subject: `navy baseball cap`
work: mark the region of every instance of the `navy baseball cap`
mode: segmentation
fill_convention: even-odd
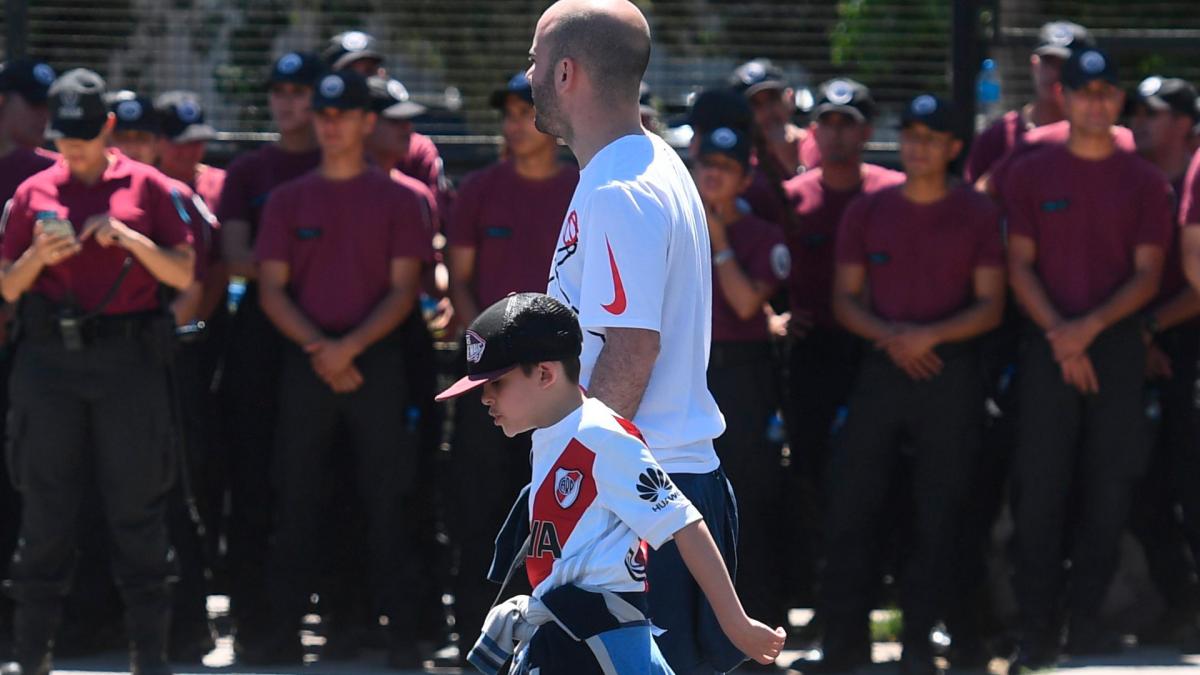
[[[163,133],[172,143],[183,143],[213,140],[216,136],[216,130],[210,125],[206,123],[203,108],[197,95],[188,91],[170,91],[162,94],[156,98],[154,108],[159,117]]]
[[[644,80],[639,86],[639,110],[642,115],[657,115],[659,112],[657,104],[657,100],[652,91]]]
[[[48,102],[50,118],[45,137],[52,140],[66,138],[88,140],[96,138],[101,132],[110,113],[104,99],[106,87],[105,81],[95,72],[80,67],[64,73],[48,88]]]
[[[378,48],[376,39],[371,35],[365,32],[357,30],[342,32],[332,37],[322,55],[327,65],[330,70],[341,70],[358,60],[369,59],[382,62],[384,58],[382,53]]]
[[[50,66],[43,62],[26,59],[17,59],[0,64],[0,93],[14,92],[19,94],[29,102],[39,104],[46,102],[49,89],[56,79],[56,73]]]
[[[1039,42],[1033,53],[1043,56],[1053,56],[1065,59],[1069,57],[1074,50],[1087,47],[1094,46],[1094,42],[1086,28],[1076,23],[1065,21],[1055,21],[1044,24],[1040,29],[1038,38]]]
[[[274,63],[268,81],[268,85],[287,83],[309,86],[314,86],[318,78],[324,70],[324,64],[316,54],[309,52],[288,52],[279,57]]]
[[[785,90],[787,86],[782,69],[774,65],[769,59],[759,58],[745,63],[736,68],[729,78],[729,84],[736,91],[748,99],[765,90]]]
[[[1179,78],[1166,78],[1154,75],[1143,79],[1127,99],[1127,115],[1142,106],[1156,112],[1171,111],[1177,114],[1189,116],[1200,122],[1200,108],[1197,107],[1198,95],[1196,88],[1188,82]]]
[[[840,113],[848,115],[862,122],[869,122],[874,116],[876,109],[875,102],[869,89],[863,84],[848,78],[836,78],[820,84],[818,99],[812,113],[813,119],[819,120],[823,115],[831,113]]]
[[[359,109],[367,111],[373,110],[371,92],[366,78],[352,70],[341,70],[326,75],[321,78],[314,90],[312,105],[314,111],[329,108],[345,110]]]
[[[578,358],[582,349],[582,332],[575,314],[563,304],[547,295],[538,293],[521,293],[507,296],[483,311],[464,333],[462,347],[465,356],[467,374],[453,385],[436,396],[436,401],[443,401],[466,393],[503,376],[523,363],[534,363]]]
[[[726,126],[746,133],[753,127],[753,113],[744,97],[730,89],[719,88],[702,91],[695,99],[689,112],[688,123],[698,135]]]
[[[1097,80],[1106,82],[1119,87],[1117,64],[1106,52],[1094,47],[1087,48],[1073,51],[1062,68],[1061,80],[1064,87],[1070,90],[1080,89]]]
[[[399,80],[377,76],[372,76],[367,79],[373,110],[385,119],[410,120],[428,111],[426,107],[410,100],[409,92]]]
[[[923,93],[913,98],[906,106],[901,116],[901,129],[906,128],[914,124],[922,124],[936,132],[945,132],[957,135],[954,110],[950,102],[933,94]]]
[[[736,160],[744,167],[749,168],[752,148],[749,134],[729,127],[720,127],[710,132],[706,133],[700,137],[699,154],[701,160],[708,155],[721,154]]]
[[[151,133],[155,135],[161,135],[162,130],[152,102],[147,98],[139,96],[134,92],[129,90],[121,90],[114,92],[110,92],[105,98],[109,108],[116,118],[115,131],[142,131]]]
[[[490,98],[490,106],[499,110],[503,110],[509,96],[516,96],[528,103],[533,104],[533,97],[531,84],[528,79],[526,73],[522,71],[515,74],[508,80],[504,88],[493,91]]]

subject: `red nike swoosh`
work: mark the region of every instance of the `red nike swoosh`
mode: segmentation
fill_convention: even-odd
[[[611,303],[601,306],[612,315],[620,315],[625,312],[627,305],[627,300],[620,274],[611,246],[606,235],[606,243],[614,287],[614,298]]]

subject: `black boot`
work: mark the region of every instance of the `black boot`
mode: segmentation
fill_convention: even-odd
[[[60,604],[48,602],[42,603],[18,602],[14,614],[14,631],[13,652],[15,661],[20,667],[20,671],[24,675],[48,675],[52,668],[52,657],[53,639],[60,623],[61,609]]]
[[[167,659],[167,652],[171,610],[170,590],[168,585],[163,584],[133,589],[123,589],[122,594],[126,607],[125,618],[130,640],[131,658],[131,675],[172,675]]]

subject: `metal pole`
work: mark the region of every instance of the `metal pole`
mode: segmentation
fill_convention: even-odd
[[[10,60],[26,56],[27,52],[28,16],[27,17],[28,0],[5,0],[6,44],[6,59]]]
[[[979,20],[979,0],[955,0],[953,4],[952,29],[952,96],[958,115],[958,127],[968,147],[974,134],[974,123],[976,111],[975,81],[979,67],[978,28]]]

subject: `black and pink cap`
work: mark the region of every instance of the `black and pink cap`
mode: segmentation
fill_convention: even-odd
[[[462,347],[466,360],[466,376],[435,397],[438,402],[462,395],[506,374],[521,364],[577,358],[582,351],[582,332],[574,313],[559,301],[541,293],[522,293],[508,296],[485,309],[464,333]]]

